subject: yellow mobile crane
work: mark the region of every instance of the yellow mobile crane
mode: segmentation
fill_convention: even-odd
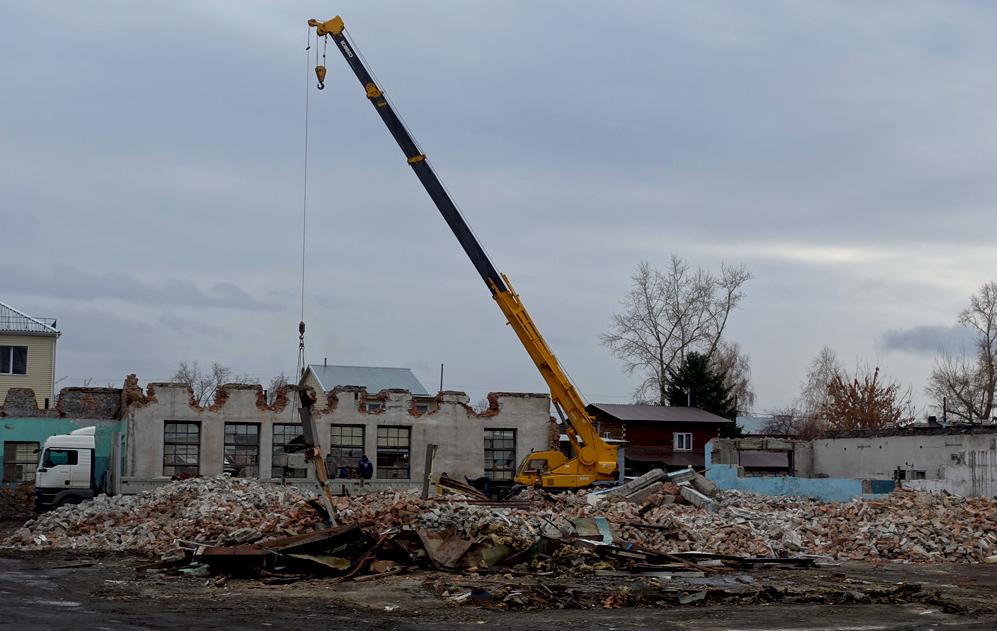
[[[550,389],[552,402],[566,426],[566,432],[576,456],[569,459],[559,450],[531,452],[519,466],[514,480],[518,484],[553,489],[571,489],[587,487],[595,483],[616,481],[618,474],[617,447],[606,443],[599,435],[582,399],[545,341],[506,277],[495,269],[427,160],[371,75],[360,56],[346,35],[343,21],[339,16],[327,21],[309,20],[308,25],[315,28],[317,37],[331,37],[366,92],[367,97],[404,153],[408,162],[475,267]],[[315,67],[319,89],[324,88],[326,68],[321,65]]]

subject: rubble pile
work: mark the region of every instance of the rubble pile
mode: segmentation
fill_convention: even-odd
[[[981,562],[997,553],[997,498],[965,498],[939,493],[897,491],[882,499],[862,499],[841,503],[824,503],[805,498],[768,497],[730,491],[718,494],[718,509],[712,513],[691,507],[678,505],[638,506],[625,501],[599,506],[611,521],[621,525],[620,538],[641,545],[670,552],[695,550],[728,555],[760,555],[779,556],[805,554],[857,560],[895,560],[915,562]]]
[[[389,490],[356,497],[334,497],[337,523],[364,529],[373,541],[390,532],[408,531],[409,549],[424,547],[435,566],[457,569],[500,562],[531,563],[530,569],[604,568],[591,550],[613,543],[627,549],[669,555],[694,552],[741,557],[787,558],[811,555],[843,559],[918,562],[985,562],[997,555],[997,498],[963,498],[946,494],[898,491],[882,499],[861,499],[843,503],[824,503],[804,498],[777,498],[715,489],[709,481],[690,471],[650,475],[639,483],[597,494],[582,492],[554,494],[528,490],[511,500],[494,502],[458,493],[422,500],[415,491]],[[161,554],[179,548],[255,543],[314,532],[323,527],[321,515],[297,488],[223,477],[176,482],[142,495],[107,498],[61,508],[29,522],[5,542],[23,548],[57,547]]]
[[[34,485],[30,483],[26,484],[20,484],[14,487],[6,487],[0,488],[0,521],[19,519],[24,519],[33,514],[34,492]]]
[[[66,505],[29,521],[6,540],[4,544],[27,549],[43,547],[159,554],[190,544],[218,545],[256,541],[266,537],[299,534],[321,527],[321,517],[297,488],[225,477],[176,481],[140,495],[110,497],[104,496],[76,505]]]

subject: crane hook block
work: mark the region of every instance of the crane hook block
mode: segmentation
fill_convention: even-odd
[[[317,77],[318,83],[317,89],[321,90],[324,89],[324,83],[327,71],[324,65],[319,65],[315,67],[315,72]]]

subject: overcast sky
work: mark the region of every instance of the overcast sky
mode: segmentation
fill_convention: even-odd
[[[636,383],[598,342],[641,260],[663,267],[673,253],[712,271],[723,261],[744,264],[755,274],[729,332],[750,356],[759,413],[792,403],[810,358],[829,344],[847,366],[874,364],[913,388],[920,401],[936,350],[964,343],[952,324],[975,287],[997,276],[994,246],[997,152],[997,9],[980,2],[352,2],[139,2],[4,2],[0,7],[0,300],[35,315],[59,318],[59,386],[91,377],[101,386],[134,371],[144,382],[167,379],[179,360],[218,361],[264,381],[277,372],[293,373],[297,354],[305,86],[310,87],[310,153],[305,310],[309,362],[410,367],[433,390],[445,362],[445,388],[466,390],[475,402],[490,390],[543,391],[543,382],[337,52],[329,48],[327,89],[317,93],[304,50],[307,18],[343,15],[349,32],[500,270],[507,273],[560,359],[590,401],[627,402]]]

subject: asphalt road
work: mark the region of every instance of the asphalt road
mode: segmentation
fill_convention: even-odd
[[[135,630],[140,629],[302,629],[559,629],[567,631],[621,629],[704,631],[755,631],[759,630],[856,631],[953,629],[991,630],[997,628],[997,614],[922,603],[847,605],[775,604],[742,606],[703,606],[660,609],[638,608],[576,610],[498,611],[476,607],[450,607],[422,588],[418,577],[400,578],[391,584],[354,583],[333,587],[320,580],[277,586],[262,585],[257,581],[230,581],[221,587],[206,580],[143,574],[135,569],[144,562],[133,558],[95,558],[21,555],[0,559],[0,629],[69,631],[79,629]],[[919,570],[938,585],[962,591],[982,603],[994,602],[993,568],[951,566],[947,569]],[[871,568],[869,574],[882,574],[888,570]],[[982,580],[971,574],[983,572]]]

